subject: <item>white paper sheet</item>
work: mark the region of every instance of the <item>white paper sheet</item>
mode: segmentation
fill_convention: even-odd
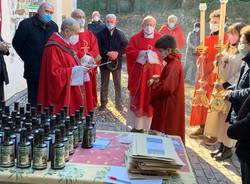
[[[85,74],[83,67],[84,66],[76,66],[72,68],[71,84],[71,86],[82,86],[84,82],[84,72]]]

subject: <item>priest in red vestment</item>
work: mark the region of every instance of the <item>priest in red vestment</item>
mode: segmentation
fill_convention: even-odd
[[[99,61],[100,59],[98,44],[98,43],[97,39],[93,33],[88,30],[84,28],[85,24],[85,14],[81,9],[77,9],[72,12],[71,17],[78,21],[80,25],[81,29],[79,35],[79,41],[78,43],[74,45],[78,52],[79,59],[80,58],[82,58],[82,61],[91,60],[95,63],[95,61]],[[96,68],[92,68],[94,69],[89,70],[88,75],[89,73],[89,80],[88,80],[84,82],[84,86],[85,96],[86,96],[84,105],[85,109],[84,115],[89,114],[89,112],[94,110],[94,109],[97,105],[97,92],[96,71],[97,73]]]
[[[76,53],[74,49],[73,50],[73,45],[77,43],[79,38],[78,32],[80,31],[80,27],[78,22],[71,18],[67,18],[62,22],[61,31],[60,33],[53,33],[46,45],[44,49],[41,65],[40,80],[39,84],[38,101],[41,104],[45,107],[51,105],[55,105],[55,113],[60,112],[61,108],[65,106],[69,106],[69,114],[73,114],[79,107],[83,105],[83,93],[82,89],[83,81],[83,76],[86,71],[86,67],[79,65],[79,61]]]
[[[219,51],[215,48],[218,43],[219,28],[220,16],[220,10],[216,10],[210,14],[210,26],[211,34],[205,38],[205,45],[207,48],[206,53],[202,56],[200,56],[197,62],[198,63],[203,63],[204,72],[203,73],[203,78],[202,76],[202,72],[200,72],[199,72],[197,81],[195,86],[194,97],[196,96],[196,92],[200,87],[200,85],[198,81],[202,78],[203,79],[204,83],[204,85],[203,89],[205,90],[208,100],[210,101],[212,93],[216,79],[216,75],[214,72],[214,65],[215,57]],[[195,126],[199,125],[200,127],[198,130],[191,134],[190,135],[191,138],[196,138],[202,136],[203,136],[206,119],[207,118],[208,108],[201,106],[195,106],[193,105],[192,107],[190,119],[190,126]],[[201,68],[197,70],[202,71]],[[226,41],[226,37],[225,35],[225,39]],[[199,66],[201,67],[202,65]]]
[[[179,50],[184,49],[185,41],[184,32],[182,28],[178,23],[177,25],[178,19],[175,15],[170,15],[168,18],[168,22],[167,24],[162,26],[159,30],[159,33],[162,35],[167,35],[165,34],[171,35],[175,38],[177,43],[177,47]]]
[[[159,53],[154,46],[156,42],[160,37],[159,33],[155,31],[156,21],[153,16],[148,16],[144,18],[142,25],[142,30],[131,37],[131,38],[126,49],[127,64],[128,76],[128,88],[130,96],[130,104],[128,110],[127,121],[127,125],[132,126],[133,130],[148,129],[150,128],[153,113],[153,109],[150,104],[150,100],[151,90],[147,83],[154,75],[160,75],[162,67],[162,63],[160,58]]]
[[[165,65],[159,78],[151,79],[149,83],[151,87],[151,103],[154,110],[152,122],[151,127],[152,130],[156,130],[167,134],[180,136],[185,145],[185,108],[184,85],[184,73],[182,68],[181,59],[181,55],[176,48],[176,42],[174,37],[170,35],[165,35],[159,39],[156,43],[155,47],[159,50],[161,55],[164,60]]]

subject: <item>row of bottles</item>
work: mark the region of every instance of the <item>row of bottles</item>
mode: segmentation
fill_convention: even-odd
[[[92,112],[84,118],[83,114],[84,110],[82,106],[71,115],[68,115],[68,107],[63,107],[60,112],[61,113],[54,114],[54,107],[50,106],[42,111],[42,106],[38,104],[37,108],[33,107],[28,103],[25,107],[19,107],[19,103],[15,102],[14,109],[10,114],[10,107],[6,106],[4,100],[0,104],[0,167],[6,168],[15,166],[19,168],[27,168],[31,167],[37,170],[42,170],[47,168],[48,162],[51,162],[51,169],[63,169],[65,166],[65,162],[69,161],[70,155],[74,154],[76,148],[80,146],[83,148],[91,148],[95,140],[96,131],[95,124],[93,120],[94,113]]]

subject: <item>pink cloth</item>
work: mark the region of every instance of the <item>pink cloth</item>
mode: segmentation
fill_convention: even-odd
[[[118,137],[119,133],[113,132],[97,132],[97,137],[107,138],[111,138],[112,140],[108,146],[104,149],[103,150],[95,148],[89,149],[84,149],[79,146],[79,148],[75,150],[75,152],[70,158],[70,162],[86,164],[100,165],[119,166],[125,166],[125,152],[128,148],[128,144],[123,144],[118,142],[117,135]],[[182,167],[181,172],[190,172],[187,159],[185,154],[183,145],[180,138],[173,137],[172,139],[174,143],[175,148],[181,160],[184,162],[185,166]]]

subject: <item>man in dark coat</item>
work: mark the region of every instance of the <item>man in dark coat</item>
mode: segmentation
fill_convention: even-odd
[[[10,54],[9,51],[9,44],[5,42],[4,41],[1,36],[0,34],[0,100],[4,100],[4,81],[6,86],[9,82],[9,80],[7,71],[5,61],[3,56],[5,55],[9,55]]]
[[[250,182],[250,136],[249,132],[250,126],[250,94],[248,97],[241,107],[239,111],[238,117],[236,122],[231,126],[229,128],[227,132],[228,136],[233,139],[237,140],[236,149],[236,153],[240,161],[241,167],[242,184],[249,184]]]
[[[24,62],[24,77],[27,81],[28,93],[28,102],[35,106],[37,102],[37,95],[39,83],[40,66],[44,47],[52,33],[58,31],[58,27],[55,22],[52,21],[52,16],[54,9],[52,5],[47,2],[43,2],[40,6],[37,12],[37,14],[20,22],[15,34],[12,42],[13,46],[17,53]]]
[[[92,14],[92,23],[91,21],[88,25],[88,30],[89,30],[96,35],[105,28],[105,24],[101,21],[100,16],[100,15],[99,11],[94,11]]]
[[[104,110],[108,101],[108,87],[109,83],[110,73],[112,73],[114,85],[115,87],[115,101],[116,107],[119,111],[120,110],[122,109],[121,102],[121,75],[122,59],[122,55],[124,54],[127,43],[128,42],[123,32],[115,27],[117,22],[116,17],[114,14],[108,14],[106,17],[106,27],[100,32],[97,35],[99,46],[100,53],[102,58],[101,63],[103,64],[109,62],[113,62],[110,64],[104,65],[100,67],[101,73],[101,105],[99,109],[100,110]]]

